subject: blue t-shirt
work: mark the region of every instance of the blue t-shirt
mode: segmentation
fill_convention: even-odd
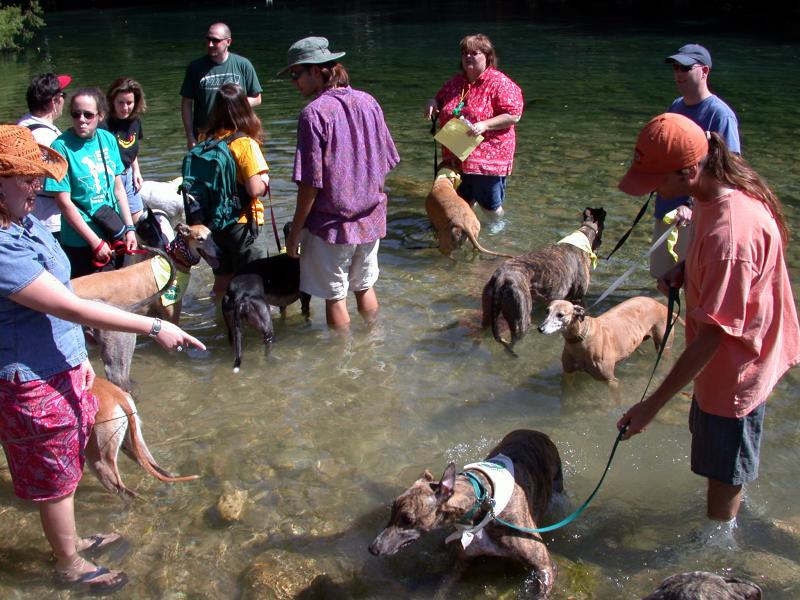
[[[47,379],[57,374],[80,365],[87,357],[82,329],[79,325],[26,307],[9,299],[10,295],[17,293],[30,284],[46,270],[69,288],[70,264],[59,244],[39,220],[31,216],[23,218],[23,226],[13,223],[7,228],[0,227],[0,331],[0,379],[12,381],[16,378],[22,382]]]
[[[52,143],[51,148],[65,157],[68,163],[68,174],[59,182],[51,178],[45,179],[44,189],[48,192],[68,192],[72,201],[78,209],[83,219],[102,240],[107,236],[90,218],[101,205],[109,205],[118,213],[119,209],[114,191],[115,177],[125,170],[120,154],[116,138],[108,131],[98,128],[94,137],[87,139],[79,137],[71,130],[66,131]],[[61,243],[66,246],[75,247],[84,247],[88,244],[66,220],[62,218],[61,231]]]
[[[721,98],[713,94],[701,102],[693,105],[686,105],[682,97],[677,98],[666,112],[676,113],[686,116],[696,123],[706,131],[716,132],[723,138],[729,150],[737,153],[741,153],[737,118],[734,112]],[[655,217],[659,219],[669,212],[681,205],[689,205],[689,196],[671,199],[667,200],[657,195],[655,206]]]

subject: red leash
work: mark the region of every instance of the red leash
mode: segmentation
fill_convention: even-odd
[[[93,259],[92,264],[97,268],[104,268],[110,261],[112,256],[120,256],[124,254],[147,254],[147,250],[138,249],[128,250],[124,240],[116,240],[109,244],[105,240],[101,240],[100,244],[94,249],[93,253],[96,258],[98,251],[105,245],[109,246],[111,253],[103,262]]]

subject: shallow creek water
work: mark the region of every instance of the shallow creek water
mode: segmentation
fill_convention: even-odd
[[[716,59],[711,84],[739,114],[744,152],[783,199],[791,226],[797,225],[800,182],[795,163],[800,117],[796,70],[799,46],[764,39],[702,34],[688,22],[684,32],[540,25],[514,15],[485,15],[446,22],[402,10],[320,12],[259,8],[165,13],[126,10],[52,13],[40,53],[1,58],[0,120],[7,122],[24,112],[24,92],[31,75],[49,70],[71,73],[77,85],[106,85],[117,75],[128,74],[141,81],[149,99],[141,161],[145,179],[167,180],[177,175],[184,150],[178,92],[185,64],[202,53],[205,28],[220,17],[232,25],[235,50],[253,60],[265,90],[258,112],[265,126],[276,218],[283,225],[294,211],[294,185],[290,183],[295,119],[303,102],[289,81],[276,78],[290,43],[307,34],[328,35],[334,50],[342,49],[355,86],[372,92],[382,104],[403,160],[387,181],[390,199],[388,235],[381,245],[380,322],[370,332],[355,317],[350,338],[344,340],[327,332],[322,302],[314,299],[310,323],[292,306],[285,321],[276,318],[276,343],[267,356],[256,334],[248,333],[242,372],[234,375],[225,330],[210,297],[211,270],[201,266],[194,273],[181,322],[209,348],[170,356],[144,337],[139,342],[133,364],[134,391],[149,446],[163,467],[180,474],[200,473],[198,481],[164,486],[121,457],[123,480],[142,497],[127,508],[88,475],[76,494],[80,531],[119,530],[132,542],[128,554],[104,562],[127,571],[132,581],[118,597],[206,598],[271,597],[334,598],[430,598],[450,565],[440,532],[387,559],[372,558],[366,548],[388,519],[390,501],[428,467],[438,476],[450,459],[461,465],[479,459],[509,430],[532,427],[548,433],[560,450],[569,502],[576,508],[596,485],[614,440],[616,418],[643,393],[656,354],[648,343],[616,369],[621,384],[616,391],[583,375],[561,377],[561,340],[530,331],[513,359],[479,327],[480,290],[500,261],[462,250],[450,261],[433,249],[409,249],[404,238],[425,236],[424,198],[430,186],[432,147],[421,107],[457,66],[459,38],[480,29],[495,41],[503,69],[524,88],[527,110],[519,125],[517,160],[508,186],[506,231],[496,236],[480,235],[486,247],[516,255],[554,241],[576,229],[583,206],[603,206],[608,212],[603,249],[607,253],[632,220],[640,203],[616,190],[640,127],[676,96],[672,76],[662,59],[688,40],[701,39]],[[677,396],[646,434],[622,445],[600,494],[579,520],[545,538],[560,568],[554,598],[640,598],[673,573],[698,569],[743,576],[761,584],[771,599],[800,596],[800,511],[796,504],[800,405],[796,370],[779,383],[767,411],[760,480],[748,487],[734,551],[693,535],[704,525],[705,485],[689,471],[688,399]],[[13,496],[4,462],[0,465],[0,597],[25,599],[52,596],[47,549],[35,513]],[[591,302],[632,263],[642,267],[594,312],[601,312],[630,296],[656,293],[644,266],[650,226],[640,226],[620,252],[595,270],[587,301]],[[459,599],[512,598],[525,593],[526,572],[500,560],[481,560],[455,590]],[[221,494],[247,495],[240,520],[223,524],[215,507]],[[800,259],[795,241],[786,255],[795,282]],[[659,368],[658,380],[677,354],[674,350]]]

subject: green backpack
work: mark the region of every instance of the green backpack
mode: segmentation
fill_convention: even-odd
[[[236,164],[228,146],[234,140],[245,135],[241,133],[236,133],[221,139],[209,139],[199,143],[187,153],[183,160],[181,191],[183,195],[186,220],[189,225],[204,224],[214,231],[220,231],[237,222],[242,210],[242,198],[247,199],[246,191],[239,186],[236,180]]]

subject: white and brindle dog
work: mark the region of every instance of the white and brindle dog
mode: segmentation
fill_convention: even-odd
[[[526,529],[537,528],[554,495],[564,492],[561,462],[557,448],[546,434],[531,430],[517,430],[508,434],[489,453],[486,462],[468,465],[463,473],[457,474],[454,463],[450,462],[439,482],[427,470],[414,484],[393,501],[389,523],[368,548],[373,555],[391,555],[433,530],[455,525],[458,531],[446,540],[455,551],[457,558],[456,568],[445,580],[437,593],[437,597],[446,597],[449,590],[465,570],[470,559],[479,556],[490,556],[510,558],[533,570],[537,597],[544,598],[550,594],[557,570],[539,533],[527,533],[498,523],[489,511],[489,503],[478,498],[485,493],[495,501],[495,514],[505,521]]]
[[[653,298],[639,296],[628,299],[595,318],[588,316],[583,307],[564,300],[555,300],[547,307],[547,316],[538,328],[540,332],[548,335],[561,332],[565,341],[562,357],[562,366],[565,372],[585,371],[597,380],[605,381],[615,387],[618,383],[614,373],[616,363],[630,356],[647,338],[652,338],[657,351],[666,342],[668,348],[671,340],[664,340],[668,316],[668,308]]]
[[[180,223],[176,228],[177,237],[166,245],[167,260],[159,256],[113,271],[99,272],[71,280],[73,291],[82,298],[99,301],[148,315],[157,316],[177,324],[180,317],[183,293],[188,285],[190,268],[204,259],[213,267],[217,265],[220,251],[212,238],[211,231],[203,225],[189,226]],[[92,333],[98,344],[107,378],[125,390],[130,389],[130,367],[136,343],[136,335],[132,333],[93,329]],[[170,286],[173,264],[178,278],[174,287]],[[170,269],[161,282],[159,274],[165,273],[165,269]]]
[[[127,502],[136,497],[136,493],[123,484],[119,471],[117,461],[120,447],[151,475],[164,482],[174,483],[197,479],[199,475],[173,476],[158,465],[149,450],[142,436],[141,423],[135,403],[130,395],[109,381],[98,377],[94,381],[92,392],[98,397],[99,407],[95,419],[95,424],[90,435],[86,450],[87,465],[107,490],[120,496]]]

